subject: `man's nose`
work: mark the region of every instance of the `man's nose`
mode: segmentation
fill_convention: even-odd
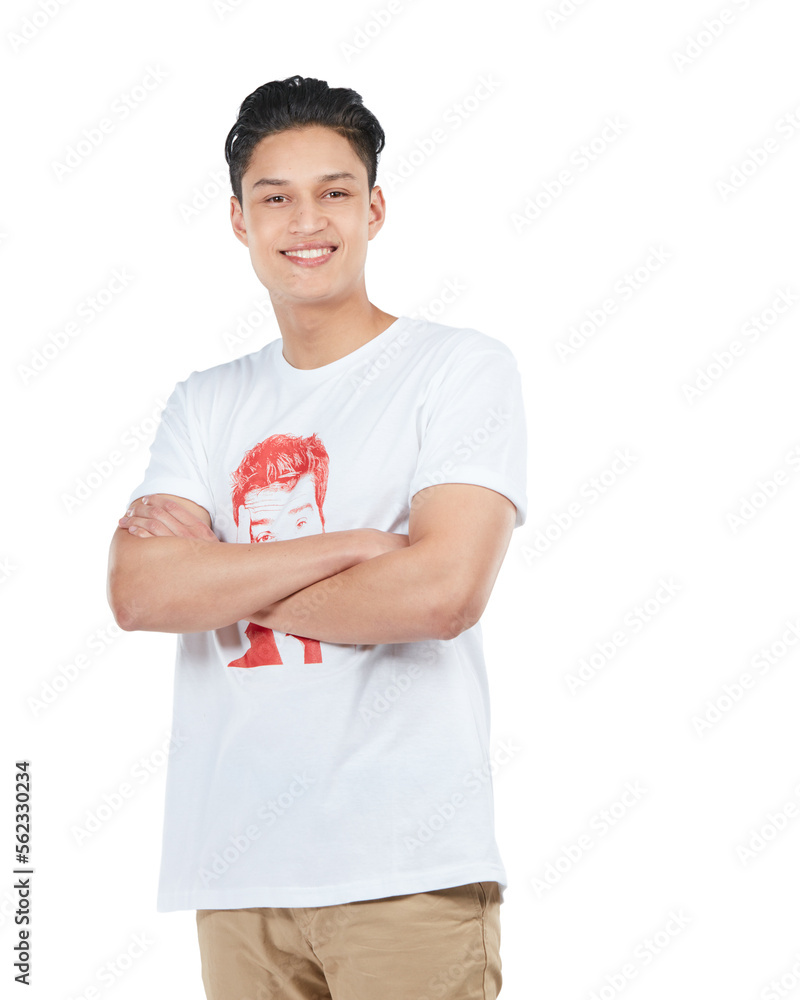
[[[290,220],[290,231],[300,233],[314,233],[324,228],[327,223],[326,214],[323,207],[314,199],[306,199],[300,198],[294,204]]]

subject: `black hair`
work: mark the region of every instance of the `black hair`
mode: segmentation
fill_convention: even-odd
[[[349,88],[330,88],[325,81],[295,75],[284,80],[265,83],[243,100],[237,120],[227,136],[225,150],[233,193],[242,205],[242,178],[249,165],[253,151],[260,140],[274,133],[316,125],[328,127],[347,139],[366,168],[368,176],[368,191],[372,191],[376,181],[378,158],[385,145],[385,134],[377,119],[364,105],[360,94]]]

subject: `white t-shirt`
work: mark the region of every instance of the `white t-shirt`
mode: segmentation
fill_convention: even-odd
[[[243,621],[218,630],[178,635],[173,708],[173,747],[168,763],[158,910],[331,905],[492,880],[508,884],[495,840],[489,748],[490,708],[480,623],[450,640],[355,645],[324,642],[263,629]],[[310,370],[294,369],[283,356],[280,337],[256,352],[190,376],[176,386],[164,410],[144,479],[129,497],[163,492],[189,498],[209,510],[213,529],[223,542],[264,541],[367,526],[407,534],[410,500],[418,490],[440,482],[472,483],[503,493],[516,505],[518,528],[526,517],[526,429],[520,378],[514,356],[504,343],[483,333],[401,316],[378,336],[335,362]]]

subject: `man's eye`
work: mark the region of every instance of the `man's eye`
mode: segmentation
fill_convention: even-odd
[[[285,196],[275,195],[277,196],[271,196],[265,199],[265,203],[276,202],[279,198],[281,201],[285,200]],[[327,193],[324,197],[328,198],[332,195],[337,195],[343,197],[347,197],[347,192],[339,191],[333,191]],[[338,198],[332,198],[331,200],[341,200]]]

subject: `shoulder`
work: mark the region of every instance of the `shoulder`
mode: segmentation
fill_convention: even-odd
[[[504,373],[517,368],[517,360],[511,348],[499,338],[471,327],[457,327],[420,319],[412,319],[408,329],[415,342],[415,353],[427,363],[429,389],[433,390],[444,381],[468,377],[468,373],[475,373],[479,371]]]
[[[470,327],[459,327],[437,323],[426,319],[412,318],[406,328],[420,352],[428,355],[432,363],[447,363],[452,364],[482,355],[492,354],[516,363],[516,359],[510,347],[499,338]]]
[[[240,392],[247,380],[263,370],[274,352],[275,344],[280,344],[280,337],[263,346],[258,350],[226,362],[204,369],[193,371],[176,385],[176,391],[188,399],[197,399],[209,396],[216,396],[227,391]]]

